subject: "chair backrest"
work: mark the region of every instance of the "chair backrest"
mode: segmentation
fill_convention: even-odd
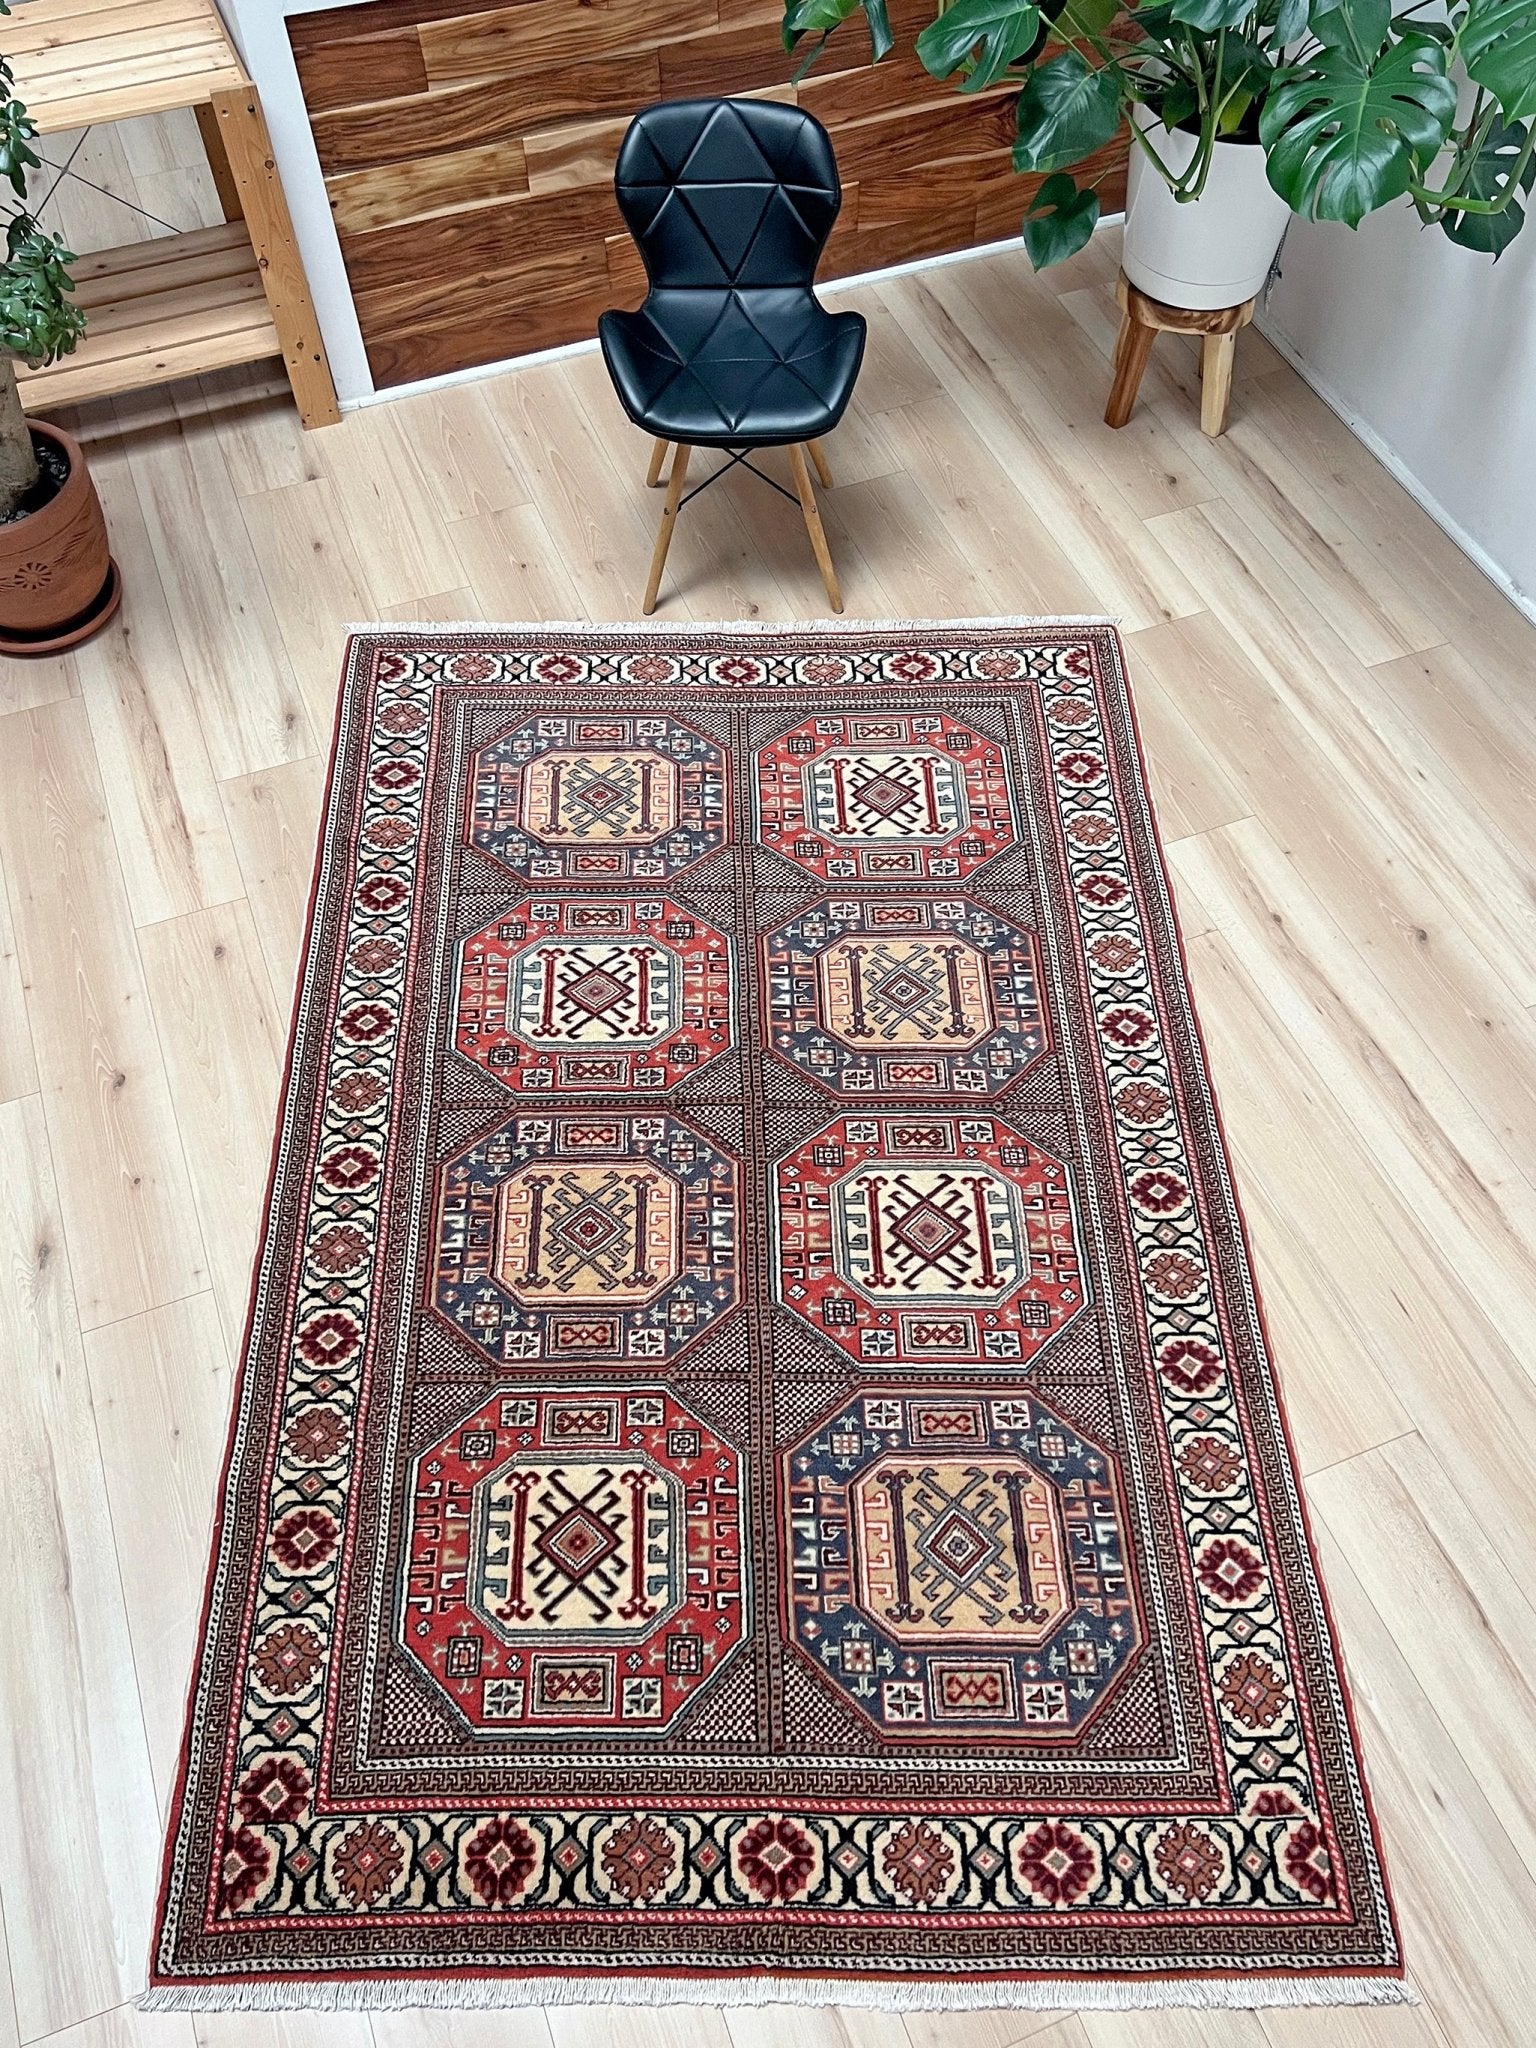
[[[652,287],[744,289],[811,285],[819,257],[841,205],[841,189],[831,141],[819,121],[799,108],[771,101],[711,98],[663,102],[642,110],[628,130],[618,155],[615,177],[617,202],[641,253]]]

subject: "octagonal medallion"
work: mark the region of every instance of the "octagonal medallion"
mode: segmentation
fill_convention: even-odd
[[[538,899],[523,901],[463,942],[459,950],[453,1041],[458,1050],[519,1094],[668,1089],[701,1068],[730,1042],[730,948],[728,940],[701,917],[661,897],[650,899]]]
[[[650,713],[566,714],[533,716],[503,733],[476,753],[470,778],[468,838],[528,882],[658,880],[676,873],[723,845],[728,831],[724,756],[718,744],[679,719]]]
[[[986,907],[960,899],[879,897],[852,900],[829,897],[768,934],[763,944],[768,1038],[772,1050],[837,1096],[955,1095],[979,1100],[998,1096],[1037,1060],[1048,1045],[1035,938]]]
[[[760,836],[764,844],[822,879],[877,881],[960,879],[1019,838],[1002,750],[947,714],[914,712],[817,716],[759,750],[756,766]]]
[[[562,1394],[504,1388],[422,1453],[414,1466],[409,1537],[410,1587],[400,1620],[403,1646],[474,1727],[495,1734],[662,1730],[711,1680],[745,1633],[739,1455],[665,1388],[625,1386],[598,1393]]]
[[[817,1670],[885,1735],[949,1739],[966,1728],[980,1739],[1071,1740],[1098,1711],[1125,1673],[1143,1637],[1128,1578],[1125,1505],[1115,1458],[1024,1387],[985,1397],[883,1388],[852,1398],[786,1455],[784,1471],[794,1560],[791,1587],[793,1639]]]
[[[436,1209],[435,1305],[459,1331],[495,1361],[567,1364],[671,1359],[738,1300],[737,1168],[715,1143],[675,1116],[600,1112],[585,1116],[516,1117],[451,1159],[440,1172]]]
[[[880,1115],[840,1117],[778,1163],[775,1246],[781,1302],[861,1364],[1013,1368],[1033,1358],[1084,1305],[1086,1295],[1071,1185],[1063,1162],[995,1116]]]

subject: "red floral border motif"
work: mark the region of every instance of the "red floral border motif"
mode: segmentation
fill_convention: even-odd
[[[969,2003],[1254,2003],[1399,1997],[1402,1956],[1176,926],[1117,636],[1106,625],[981,622],[807,630],[536,628],[362,632],[350,646],[180,1776],[168,1836],[148,2002],[187,2005],[711,1997],[722,1975],[762,1996]]]

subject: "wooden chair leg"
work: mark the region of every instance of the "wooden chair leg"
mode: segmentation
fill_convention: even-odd
[[[669,443],[664,439],[658,438],[654,440],[646,481],[648,487],[656,487],[660,484]]]
[[[1130,314],[1123,310],[1114,348],[1112,361],[1114,369],[1118,370],[1124,354],[1125,346],[1133,325]]]
[[[1123,427],[1131,417],[1142,377],[1156,337],[1156,329],[1133,321],[1120,352],[1104,417],[1106,424],[1113,428]]]
[[[790,450],[791,461],[796,487],[814,554],[821,571],[832,610],[840,614],[843,609],[842,595],[812,488],[803,445],[793,444]]]
[[[1220,437],[1227,429],[1235,355],[1236,331],[1204,336],[1201,353],[1202,367],[1201,423],[1204,433],[1211,437]]]
[[[833,487],[833,481],[821,439],[813,439],[806,444],[820,482],[823,487],[829,489]]]
[[[649,616],[654,612],[662,576],[683,493],[691,450],[689,444],[677,443],[675,447],[669,483],[642,609],[644,615]]]

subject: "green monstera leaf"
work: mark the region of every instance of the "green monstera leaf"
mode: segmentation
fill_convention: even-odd
[[[1279,0],[1273,19],[1273,40],[1276,45],[1282,47],[1298,40],[1306,29],[1310,11],[1310,0]]]
[[[976,92],[996,82],[1010,64],[1022,57],[1038,39],[1041,24],[1041,9],[1035,4],[1020,4],[1020,0],[956,0],[915,39],[916,55],[931,75],[942,80],[963,67],[971,66],[960,89]]]
[[[1023,221],[1023,238],[1034,269],[1043,270],[1070,257],[1087,244],[1097,225],[1100,209],[1096,190],[1077,187],[1071,176],[1063,171],[1044,179]]]
[[[1260,116],[1260,135],[1267,148],[1269,184],[1301,215],[1358,225],[1363,216],[1406,192],[1417,168],[1430,162],[1444,144],[1456,112],[1457,90],[1447,74],[1445,49],[1433,37],[1410,35],[1380,51],[1367,50],[1347,32],[1336,42],[1330,34],[1348,28],[1331,13],[1313,21],[1314,34],[1331,38],[1268,96]]]
[[[1326,45],[1343,45],[1352,49],[1362,62],[1380,51],[1387,39],[1392,19],[1392,0],[1327,0],[1327,4],[1316,9],[1317,19],[1310,24],[1318,41]]]
[[[1514,189],[1510,186],[1529,132],[1524,124],[1495,122],[1469,167],[1459,196],[1485,201],[1505,200],[1502,209],[1491,213],[1466,213],[1451,209],[1440,222],[1447,237],[1460,246],[1497,258],[1520,232],[1526,216],[1519,194],[1529,194],[1536,182],[1536,156],[1526,162]]]
[[[782,27],[782,40],[786,51],[793,51],[800,39],[807,34],[818,34],[823,41],[841,23],[859,11],[864,13],[869,27],[873,59],[877,62],[892,50],[894,42],[888,16],[887,0],[791,0],[785,9]],[[818,41],[796,74],[797,81],[810,67],[822,47]]]
[[[1247,18],[1252,11],[1252,0],[1172,0],[1171,20],[1207,33],[1236,26]]]
[[[1494,96],[1506,123],[1536,116],[1536,0],[1472,0],[1460,36],[1461,53],[1471,79]]]
[[[1080,160],[1108,142],[1120,127],[1121,77],[1115,68],[1093,69],[1072,49],[1034,70],[1020,95],[1017,111],[1017,138],[1012,156],[1015,169],[1022,172],[1050,172]]]

